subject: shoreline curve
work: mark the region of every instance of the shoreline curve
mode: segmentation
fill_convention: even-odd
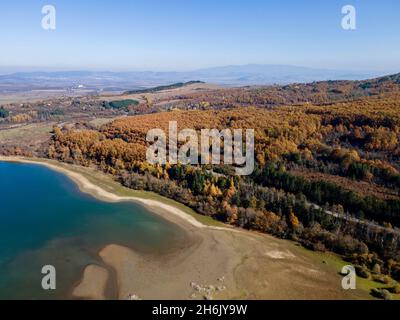
[[[0,156],[0,161],[5,162],[9,162],[29,164],[40,165],[48,168],[49,169],[62,174],[71,180],[78,186],[80,191],[84,193],[92,196],[99,200],[112,203],[123,202],[128,201],[143,205],[153,213],[163,217],[168,220],[176,223],[177,221],[172,217],[165,214],[166,212],[196,228],[211,228],[217,230],[239,231],[228,227],[222,227],[208,226],[200,222],[193,217],[178,208],[168,204],[165,204],[160,201],[150,199],[146,199],[138,197],[129,197],[119,196],[100,187],[94,184],[81,174],[68,169],[56,164],[50,163],[48,159],[42,159],[45,161],[39,161],[32,159],[22,157],[8,156]]]

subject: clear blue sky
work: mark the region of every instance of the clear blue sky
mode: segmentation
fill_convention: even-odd
[[[142,70],[184,70],[223,65],[256,63],[285,64],[342,69],[361,70],[400,71],[400,0],[278,0],[274,1],[266,0],[112,0],[49,0],[45,1],[29,0],[0,0],[0,67],[18,66],[60,69]],[[341,28],[341,7],[347,4],[353,4],[357,10],[357,30],[347,32]],[[54,32],[41,29],[42,5],[53,4],[57,10],[57,28]]]

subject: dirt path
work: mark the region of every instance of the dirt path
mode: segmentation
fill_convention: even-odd
[[[112,298],[125,299],[131,298],[150,299],[306,299],[370,299],[369,295],[361,290],[346,291],[341,288],[341,277],[335,267],[324,263],[293,242],[279,239],[267,235],[235,228],[206,226],[180,209],[158,201],[133,197],[122,197],[105,190],[94,184],[81,174],[49,162],[36,162],[25,159],[0,157],[0,160],[39,164],[66,175],[78,184],[82,192],[88,193],[104,201],[130,201],[140,202],[157,214],[180,226],[186,233],[186,240],[165,254],[143,254],[121,246],[109,244],[98,253],[107,268],[91,265],[85,269],[81,281],[73,292],[75,298],[101,299],[110,295],[107,293],[108,281],[113,281],[112,287],[116,287],[118,295]]]

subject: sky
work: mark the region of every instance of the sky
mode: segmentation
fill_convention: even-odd
[[[400,72],[400,1],[396,0],[278,0],[274,1],[262,0],[109,0],[0,0],[0,69],[92,70],[127,71],[133,70],[176,71],[199,69],[216,66],[250,64],[283,64],[332,69],[395,72]],[[56,30],[46,30],[42,29],[42,9],[43,5],[53,5],[56,9]],[[341,25],[343,15],[341,11],[344,5],[353,5],[356,9],[356,30],[344,30]]]

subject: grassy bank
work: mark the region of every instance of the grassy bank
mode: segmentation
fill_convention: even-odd
[[[56,161],[39,158],[34,158],[33,161],[52,164],[57,166],[79,174],[83,176],[92,183],[109,192],[122,197],[135,197],[145,199],[158,201],[172,206],[186,213],[205,225],[210,226],[226,227],[226,225],[209,217],[198,214],[190,208],[178,202],[152,192],[129,189],[129,188],[123,186],[109,175],[103,173],[91,167],[84,167],[68,164],[56,162]]]
[[[325,252],[319,252],[311,251],[301,246],[301,250],[307,255],[316,261],[323,265],[326,265],[332,268],[339,274],[340,274],[343,267],[351,264],[340,257],[340,256],[333,253]],[[372,289],[388,289],[392,287],[392,285],[388,285],[381,283],[375,281],[371,279],[367,279],[357,276],[356,285],[358,290],[360,290],[370,295]],[[400,300],[400,294],[392,294],[393,300]]]
[[[112,176],[90,167],[84,167],[68,164],[46,159],[33,158],[31,159],[25,159],[45,164],[47,163],[80,175],[87,179],[88,181],[106,191],[121,197],[132,197],[157,201],[174,207],[193,217],[199,222],[205,225],[210,226],[226,227],[228,226],[211,218],[198,214],[190,208],[173,200],[164,197],[152,192],[134,190],[124,187],[118,182],[114,180]],[[320,268],[334,273],[339,274],[343,266],[350,264],[337,255],[330,253],[314,252],[298,245],[296,250],[300,256],[303,254],[313,260]],[[357,277],[357,289],[365,294],[358,297],[363,299],[370,294],[371,290],[375,288],[380,289],[384,288],[386,289],[392,286],[359,277]],[[400,295],[393,294],[393,299],[400,300]],[[336,284],[340,287],[340,281]]]

